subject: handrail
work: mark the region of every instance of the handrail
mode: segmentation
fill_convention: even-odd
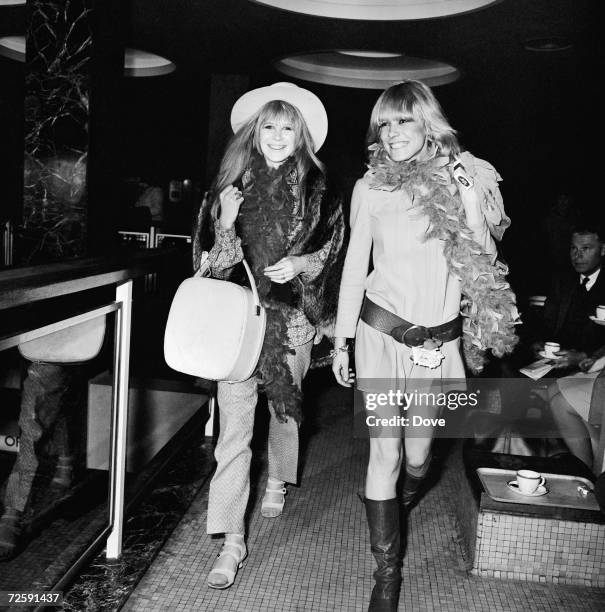
[[[151,249],[132,252],[105,257],[83,258],[62,262],[32,266],[22,266],[0,271],[0,310],[11,308],[33,302],[69,294],[129,280],[157,270],[158,266],[169,262],[183,251],[175,247],[161,250]]]
[[[0,335],[0,351],[18,346],[23,343],[40,338],[53,333],[93,319],[116,311],[118,307],[114,302],[85,312],[44,325],[28,331],[12,331],[5,335]]]
[[[57,263],[0,270],[0,310],[18,307],[37,301],[68,295],[108,285],[115,285],[115,301],[86,311],[48,324],[28,325],[28,329],[10,332],[5,336],[0,337],[0,350],[15,346],[22,342],[43,336],[98,316],[103,316],[111,312],[116,312],[110,439],[110,474],[109,525],[103,532],[101,539],[107,535],[106,556],[113,559],[121,557],[124,510],[124,493],[126,466],[126,440],[128,413],[130,347],[133,279],[157,270],[183,253],[180,248],[130,252],[108,257],[86,258]]]

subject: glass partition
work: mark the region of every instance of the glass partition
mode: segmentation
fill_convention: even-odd
[[[110,373],[115,370],[115,333],[118,304],[111,302],[32,330],[18,333],[6,332],[0,338],[0,418],[0,499],[3,517],[0,521],[0,591],[50,589],[82,554],[111,525],[108,511],[112,397],[115,384]],[[3,317],[3,328],[12,317],[19,326],[63,316],[75,307],[64,300],[51,300]],[[60,316],[58,307],[67,309]]]
[[[208,393],[191,378],[170,370],[163,359],[163,331],[175,286],[190,273],[190,249],[186,238],[166,237],[161,248],[141,251],[132,245],[124,245],[126,269],[102,259],[93,273],[59,278],[68,264],[48,265],[54,283],[46,287],[36,278],[38,267],[29,268],[18,278],[19,267],[0,274],[0,500],[0,591],[37,589],[47,590],[68,582],[86,557],[105,546],[108,558],[120,557],[123,517],[143,499],[149,485],[195,426],[202,432]],[[33,300],[16,296],[12,288],[25,285]],[[70,285],[67,295],[39,300],[40,292],[50,296],[66,291],[65,282]],[[83,260],[82,270],[89,270],[96,260]],[[182,247],[169,246],[168,240],[176,241]]]

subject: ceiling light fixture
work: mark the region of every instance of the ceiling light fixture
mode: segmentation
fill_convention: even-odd
[[[24,5],[26,4],[26,0],[0,0],[0,6],[17,6]]]
[[[502,0],[382,0],[378,2],[374,0],[250,0],[254,2],[285,10],[317,16],[344,19],[396,21],[394,20],[413,20],[443,17],[475,11],[497,3]]]
[[[403,54],[395,53],[391,53],[374,51],[346,50],[340,50],[336,52],[346,55],[358,57],[382,58],[397,57],[401,57]]]
[[[542,53],[545,52],[557,52],[567,50],[572,48],[573,44],[570,40],[564,37],[558,37],[554,36],[552,37],[544,37],[528,39],[524,43],[524,48],[529,51]]]
[[[438,86],[456,81],[460,76],[459,70],[453,65],[438,61],[422,58],[412,57],[394,53],[348,50],[333,50],[290,56],[278,60],[273,64],[277,70],[291,77],[307,81],[331,85],[364,89],[383,89],[398,81],[410,79],[419,80],[430,86]]]
[[[147,77],[164,75],[173,72],[176,68],[175,64],[167,59],[158,55],[140,50],[127,48],[126,47],[125,52],[124,75],[134,77]]]
[[[147,77],[164,75],[173,72],[176,68],[175,64],[167,59],[155,54],[135,49],[125,48],[124,75],[128,77]],[[14,35],[0,38],[0,55],[21,62],[25,62],[26,56],[26,50],[25,37],[21,35]]]
[[[0,55],[16,61],[25,62],[26,53],[25,44],[25,36],[14,35],[12,36],[7,36],[0,38]]]

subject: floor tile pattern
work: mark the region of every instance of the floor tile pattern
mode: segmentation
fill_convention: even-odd
[[[479,516],[478,541],[475,563],[475,574],[482,576],[490,576],[549,582],[605,587],[605,525],[573,521],[568,521],[522,516],[505,515],[500,513],[481,512]]]
[[[205,535],[207,487],[203,488],[123,608],[128,612],[183,611],[211,610],[217,612],[350,612],[366,610],[372,583],[373,561],[370,554],[363,506],[356,494],[362,489],[367,452],[367,441],[353,438],[347,391],[331,387],[319,398],[316,415],[304,425],[309,433],[301,488],[290,487],[284,515],[273,520],[260,517],[260,500],[264,486],[263,461],[254,463],[258,479],[254,481],[248,540],[249,555],[233,586],[224,592],[206,588],[206,577],[222,541]],[[440,478],[412,511],[409,522],[410,538],[403,570],[404,584],[399,609],[408,611],[537,612],[566,611],[599,611],[605,609],[605,589],[470,576],[463,555],[453,507],[462,502],[451,471],[461,469],[461,462],[452,457],[457,447],[451,446],[442,452]]]

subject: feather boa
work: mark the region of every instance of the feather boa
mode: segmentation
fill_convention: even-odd
[[[301,310],[312,325],[321,330],[329,330],[333,325],[337,306],[338,290],[344,257],[345,226],[343,216],[341,196],[321,172],[313,168],[308,173],[302,186],[294,161],[289,159],[276,170],[269,169],[260,156],[254,153],[241,179],[244,200],[236,226],[245,256],[253,270],[258,290],[267,313],[267,327],[257,373],[261,375],[264,391],[274,407],[278,420],[283,421],[292,416],[299,423],[302,419],[302,396],[293,379],[286,357],[293,352],[288,346],[288,321],[293,309]],[[286,255],[304,255],[316,252],[329,243],[329,249],[321,271],[313,280],[304,280],[300,277],[284,285],[272,284],[262,272],[263,267],[274,263]],[[193,232],[193,269],[199,268],[202,251],[211,249],[214,242],[214,224],[211,218],[212,197],[204,197]],[[247,283],[246,274],[237,268],[230,277],[231,282]],[[304,198],[298,215],[292,215],[301,196],[304,187]]]
[[[463,318],[463,348],[467,365],[472,372],[477,373],[482,370],[486,360],[485,351],[489,349],[497,358],[511,352],[518,341],[514,328],[519,322],[515,296],[506,278],[507,266],[483,251],[473,238],[472,233],[466,224],[463,205],[451,177],[447,158],[435,158],[425,162],[392,162],[381,149],[375,149],[370,157],[369,176],[371,188],[392,191],[404,189],[409,193],[415,207],[428,217],[430,225],[424,240],[439,239],[444,241],[443,251],[451,274],[460,280],[462,293],[461,314]]]
[[[251,267],[256,282],[259,295],[267,315],[266,331],[256,372],[279,420],[286,420],[285,415],[290,415],[300,420],[302,412],[302,395],[294,381],[286,356],[295,352],[288,347],[288,320],[295,302],[291,283],[280,285],[272,283],[263,273],[264,268],[275,263],[286,255],[289,246],[288,242],[295,219],[293,214],[297,196],[296,166],[293,158],[289,159],[276,169],[269,168],[260,155],[256,154],[251,157],[251,163],[243,178],[242,186],[244,198],[236,224],[237,234],[241,237],[244,254]]]

